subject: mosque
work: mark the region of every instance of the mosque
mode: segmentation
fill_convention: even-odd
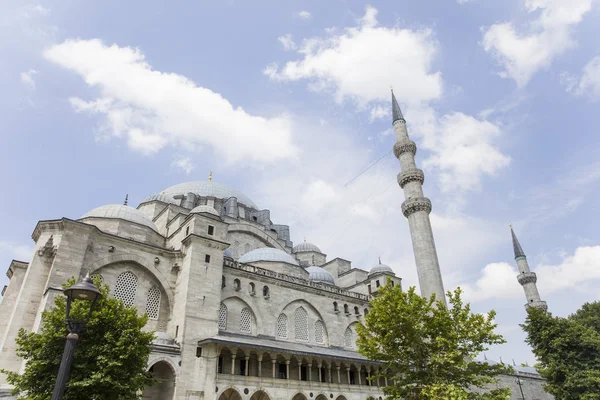
[[[362,400],[368,398],[382,400],[386,379],[368,380],[381,366],[357,353],[355,344],[357,323],[369,312],[369,301],[388,280],[393,285],[401,285],[401,280],[390,267],[380,262],[359,268],[343,258],[327,256],[319,246],[306,242],[292,244],[289,226],[272,222],[269,209],[262,209],[243,193],[210,179],[206,181],[181,183],[149,196],[135,208],[125,204],[106,205],[93,209],[77,219],[64,218],[39,221],[32,234],[35,249],[29,262],[13,260],[7,272],[10,282],[3,290],[0,310],[0,369],[18,371],[24,364],[15,352],[18,329],[39,330],[42,312],[53,305],[54,297],[62,295],[61,286],[70,276],[82,277],[88,272],[99,277],[110,289],[111,295],[147,314],[150,320],[145,328],[157,332],[147,367],[161,382],[144,390],[143,399],[154,400]],[[393,124],[396,140],[393,150],[402,168],[397,180],[406,195],[401,209],[409,224],[421,292],[425,297],[433,294],[445,300],[443,283],[430,222],[431,201],[423,195],[424,172],[415,165],[416,143],[409,139],[404,117],[392,92]],[[542,388],[543,380],[532,367],[517,367],[515,375],[501,377],[501,384],[512,387],[513,399],[552,399]],[[512,231],[515,255],[529,306],[545,307],[537,291],[535,274],[530,271],[523,251]],[[0,375],[0,398],[11,398],[4,375]]]

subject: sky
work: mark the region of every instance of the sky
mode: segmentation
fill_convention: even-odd
[[[242,2],[76,1],[32,2],[9,0],[0,3],[0,183],[5,194],[0,197],[0,264],[8,269],[11,259],[30,260],[34,243],[30,237],[38,220],[78,218],[93,207],[122,203],[127,193],[130,205],[137,206],[145,197],[178,183],[206,179],[211,170],[215,181],[241,190],[263,209],[270,209],[273,223],[290,225],[293,242],[314,242],[331,258],[351,259],[353,267],[369,269],[380,259],[402,277],[404,288],[418,284],[407,222],[400,209],[404,196],[395,179],[401,168],[392,153],[390,86],[402,107],[411,138],[417,143],[416,164],[425,171],[424,191],[434,204],[431,219],[446,290],[462,287],[475,312],[497,311],[498,330],[508,341],[485,352],[488,359],[535,363],[519,324],[525,320],[524,293],[518,282],[508,223],[512,223],[538,281],[538,289],[553,315],[567,316],[586,302],[600,300],[600,229],[597,222],[600,170],[597,112],[600,98],[600,2],[592,0],[520,0],[330,1]]]

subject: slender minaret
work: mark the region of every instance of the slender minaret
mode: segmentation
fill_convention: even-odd
[[[520,244],[513,230],[512,225],[510,225],[515,258],[519,272],[517,279],[522,286],[524,290],[527,301],[526,308],[530,307],[534,307],[542,309],[546,312],[547,306],[546,302],[541,300],[536,284],[537,280],[537,277],[535,273],[530,271],[526,257]]]
[[[402,212],[408,220],[410,230],[420,287],[422,296],[427,298],[435,293],[436,299],[441,300],[445,303],[445,293],[434,240],[429,215],[432,208],[430,200],[423,195],[422,186],[424,179],[424,172],[416,167],[415,156],[417,148],[415,142],[409,139],[405,120],[392,90],[393,126],[396,138],[396,142],[393,149],[395,156],[400,160],[401,172],[398,176],[398,183],[404,191],[405,199],[402,205]]]

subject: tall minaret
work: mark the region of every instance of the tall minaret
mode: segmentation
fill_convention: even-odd
[[[541,300],[536,284],[537,280],[537,277],[535,273],[530,271],[526,257],[520,244],[515,234],[511,225],[510,227],[511,231],[515,259],[519,270],[519,274],[517,277],[518,282],[521,284],[524,290],[527,300],[526,308],[530,307],[534,307],[547,310],[547,306],[546,302]]]
[[[398,183],[404,191],[405,200],[402,205],[402,212],[408,220],[410,230],[420,287],[422,296],[427,298],[433,294],[445,303],[445,293],[434,240],[429,215],[432,208],[430,200],[423,195],[422,186],[424,179],[424,172],[416,167],[415,156],[417,148],[415,142],[409,139],[405,120],[392,90],[393,126],[396,138],[396,142],[393,149],[395,156],[400,160],[401,172],[398,176]]]

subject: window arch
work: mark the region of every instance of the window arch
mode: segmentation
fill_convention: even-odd
[[[246,333],[251,333],[252,331],[252,315],[251,310],[247,307],[243,309],[242,308],[240,319],[240,331]]]
[[[249,285],[249,292],[251,295],[255,295],[255,284],[252,282],[250,282]]]
[[[227,318],[228,310],[226,305],[222,303],[220,304],[219,313],[219,329],[224,330],[228,329],[227,328]]]
[[[338,303],[337,302],[333,302],[334,310],[334,312],[339,312],[338,305]]]
[[[354,343],[353,336],[353,331],[348,327],[345,332],[344,337],[344,347],[350,348],[353,347]]]
[[[324,328],[322,321],[318,320],[317,320],[315,324],[315,342],[319,344],[324,344],[325,341]]]
[[[294,314],[295,330],[295,339],[302,341],[308,341],[308,318],[307,311],[301,306],[296,309]]]
[[[241,282],[238,278],[234,279],[234,289],[235,291],[239,291],[241,288]]]
[[[356,305],[354,308],[354,311],[355,315],[360,315],[359,309]]]
[[[129,271],[126,271],[119,275],[115,286],[114,297],[123,301],[125,305],[129,306],[133,306],[135,302],[136,293],[137,289],[137,279],[136,275]]]
[[[269,287],[265,285],[264,287],[263,285],[263,296],[266,298],[270,297],[270,292]]]
[[[347,304],[344,304],[344,310],[345,314],[349,314],[349,308]]]
[[[287,339],[288,337],[288,319],[286,314],[282,313],[283,314],[280,314],[277,320],[277,337],[280,338]]]
[[[160,304],[161,298],[161,294],[159,289],[157,286],[153,286],[149,291],[147,296],[146,307],[145,311],[149,318],[154,320],[158,319],[159,315]]]

